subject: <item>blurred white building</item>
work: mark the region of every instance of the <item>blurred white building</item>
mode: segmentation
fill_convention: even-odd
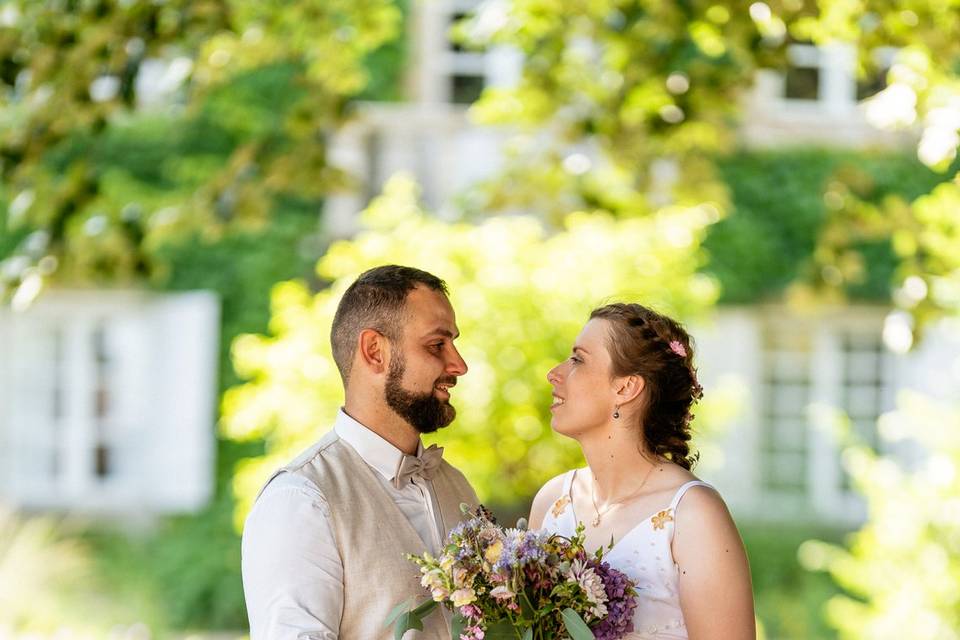
[[[891,324],[890,307],[875,306],[820,309],[802,317],[783,306],[720,307],[712,321],[696,329],[703,380],[710,389],[732,385],[748,391],[738,412],[730,419],[731,427],[710,449],[717,458],[703,461],[702,472],[722,489],[739,517],[856,526],[866,514],[841,465],[840,444],[825,420],[831,407],[848,413],[853,432],[863,441],[883,449],[877,430],[877,417],[893,407],[899,389],[936,390],[943,397],[960,397],[960,371],[943,365],[960,357],[960,333],[941,327],[931,332],[919,350],[896,356],[884,342],[885,325]],[[394,173],[407,172],[421,185],[425,204],[442,217],[455,210],[455,196],[479,179],[494,175],[501,166],[507,132],[473,124],[466,111],[485,86],[510,86],[520,75],[522,60],[510,50],[464,51],[449,38],[450,25],[479,6],[477,0],[433,0],[413,3],[410,40],[414,45],[408,103],[365,103],[334,143],[330,159],[352,173],[361,188],[328,199],[324,218],[335,234],[349,235],[356,229],[356,216]],[[884,72],[864,82],[855,76],[855,52],[851,47],[793,44],[788,48],[788,71],[762,70],[745,102],[741,139],[752,148],[819,144],[863,149],[916,144],[913,134],[882,131],[869,124],[863,99],[883,88]],[[893,51],[880,51],[879,67],[890,66]],[[672,171],[662,171],[665,180],[670,180]]]
[[[131,517],[197,510],[210,499],[214,482],[218,301],[209,293],[157,293],[100,291],[47,293],[24,314],[0,309],[0,500],[25,509],[56,509]],[[944,397],[958,397],[960,372],[942,364],[960,356],[960,331],[934,330],[918,351],[896,356],[883,344],[890,308],[846,307],[798,316],[780,307],[720,308],[711,322],[696,329],[703,381],[712,390],[733,383],[748,392],[727,433],[713,447],[718,459],[704,461],[704,473],[722,489],[739,516],[855,525],[865,514],[841,466],[838,442],[829,429],[820,428],[824,406],[848,411],[854,431],[865,441],[883,447],[876,430],[877,416],[891,408],[900,388],[932,389]],[[426,205],[442,216],[452,211],[457,193],[499,169],[507,133],[471,124],[466,109],[484,87],[510,85],[519,77],[521,61],[511,50],[464,51],[448,37],[450,24],[476,7],[475,0],[432,0],[412,3],[410,100],[402,103],[367,103],[331,144],[330,162],[350,172],[360,187],[327,199],[324,216],[331,233],[347,237],[356,229],[356,216],[395,172],[406,171],[421,185]],[[761,71],[746,104],[742,139],[752,146],[827,144],[859,147],[903,144],[905,138],[870,127],[861,98],[877,89],[876,83],[857,83],[851,49],[791,45],[788,72]],[[176,62],[149,72],[180,78],[182,63]]]

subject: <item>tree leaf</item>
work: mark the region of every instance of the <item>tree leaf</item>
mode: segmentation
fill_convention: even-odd
[[[569,607],[562,610],[562,617],[566,628],[572,640],[594,640],[594,635],[582,618],[576,611]]]

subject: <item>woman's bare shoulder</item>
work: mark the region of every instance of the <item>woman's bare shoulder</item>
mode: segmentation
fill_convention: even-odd
[[[561,496],[563,492],[564,482],[566,477],[569,472],[565,472],[552,478],[543,485],[534,498],[529,519],[529,525],[531,529],[538,529],[542,526],[543,520],[547,511]]]

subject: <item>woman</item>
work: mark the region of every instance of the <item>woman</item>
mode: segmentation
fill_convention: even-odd
[[[547,376],[554,389],[551,426],[559,433],[579,441],[588,465],[552,479],[538,492],[531,509],[530,526],[571,536],[578,522],[584,522],[588,550],[614,544],[605,554],[611,565],[628,574],[637,583],[638,597],[632,639],[744,640],[756,636],[749,566],[742,542],[728,510],[717,492],[690,472],[696,457],[689,452],[691,405],[702,396],[692,361],[690,337],[676,321],[636,304],[612,304],[595,309],[577,339],[570,358],[553,368]]]

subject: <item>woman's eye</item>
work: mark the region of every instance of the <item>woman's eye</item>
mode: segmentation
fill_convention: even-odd
[[[570,356],[569,360],[575,363],[581,363],[582,361],[580,358],[574,355]]]

